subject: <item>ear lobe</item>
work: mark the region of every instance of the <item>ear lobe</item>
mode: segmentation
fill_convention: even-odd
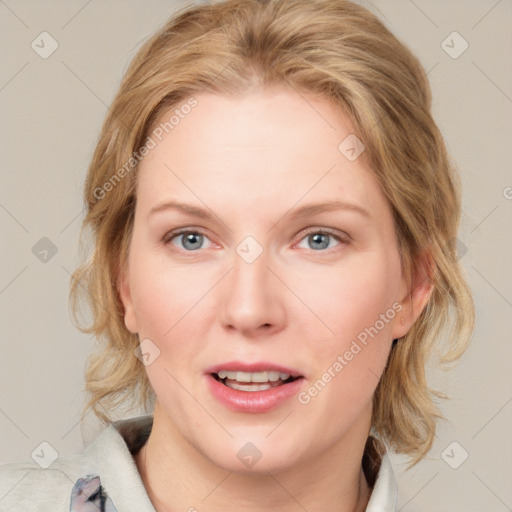
[[[138,334],[138,329],[137,322],[132,299],[127,265],[123,265],[119,274],[117,281],[117,289],[124,308],[124,320],[126,328],[133,334]]]
[[[435,263],[429,250],[425,250],[417,260],[416,269],[412,278],[412,282],[408,283],[405,276],[402,279],[402,284],[405,291],[400,301],[403,307],[393,328],[393,339],[400,338],[407,334],[426,306],[433,290],[432,280],[435,269]]]

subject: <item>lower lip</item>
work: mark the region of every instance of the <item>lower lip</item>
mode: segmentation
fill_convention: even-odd
[[[303,378],[299,378],[289,383],[261,391],[242,391],[233,389],[216,380],[212,375],[207,375],[207,379],[210,390],[217,400],[230,409],[237,412],[252,413],[261,413],[269,411],[277,407],[298,393],[303,382]]]

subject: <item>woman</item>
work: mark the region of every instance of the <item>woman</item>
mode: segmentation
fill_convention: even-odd
[[[93,235],[94,253],[75,273],[71,290],[76,310],[84,290],[93,312],[93,323],[85,329],[101,341],[87,368],[88,407],[107,423],[113,406],[130,399],[151,409],[152,415],[111,424],[81,455],[56,460],[46,471],[28,463],[2,467],[1,488],[7,510],[218,511],[231,507],[244,510],[372,511],[396,509],[396,486],[386,448],[410,455],[412,465],[425,456],[432,444],[438,412],[425,379],[425,364],[446,326],[444,360],[456,360],[466,348],[473,326],[473,302],[457,261],[455,242],[460,213],[459,181],[447,155],[443,139],[430,114],[430,88],[419,62],[368,10],[344,0],[233,0],[205,6],[194,6],[176,15],[140,49],[127,71],[105,121],[85,182],[86,227]]]

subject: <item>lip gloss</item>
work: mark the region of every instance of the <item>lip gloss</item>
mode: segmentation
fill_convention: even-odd
[[[303,378],[297,378],[296,380],[262,391],[243,391],[230,388],[215,378],[212,374],[206,375],[208,387],[216,399],[222,404],[231,410],[236,412],[255,413],[261,413],[269,411],[276,408],[290,398],[298,393],[303,383]]]

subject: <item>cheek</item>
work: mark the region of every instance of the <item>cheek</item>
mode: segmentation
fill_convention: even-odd
[[[342,343],[355,338],[363,331],[378,322],[378,329],[387,333],[391,325],[391,321],[387,322],[382,326],[380,321],[381,315],[386,315],[386,320],[392,320],[395,315],[392,306],[398,295],[400,280],[400,265],[398,259],[392,255],[374,253],[365,255],[355,255],[349,258],[341,265],[308,273],[309,277],[305,281],[302,276],[297,276],[293,288],[310,310],[311,323],[316,316],[316,333],[321,332],[327,346],[341,348],[338,343],[332,343],[332,337],[336,338]]]
[[[146,367],[148,378],[160,401],[177,406],[183,394],[179,383],[184,381],[183,375],[195,368],[197,356],[204,348],[203,324],[201,320],[207,317],[206,307],[213,307],[208,300],[208,293],[214,283],[210,272],[200,270],[192,272],[185,266],[172,265],[159,255],[156,256],[147,251],[138,253],[133,250],[133,257],[130,263],[133,304],[138,323],[140,340],[149,339],[158,348],[158,357]]]
[[[134,253],[131,265],[132,278],[131,280],[134,308],[140,330],[140,336],[164,340],[171,339],[174,333],[186,325],[191,328],[191,322],[197,324],[197,318],[201,316],[204,305],[202,299],[214,285],[211,273],[207,269],[196,267],[193,272],[187,265],[171,265],[165,257],[148,254],[140,254]]]
[[[317,336],[314,351],[313,377],[309,389],[298,398],[301,403],[308,404],[320,414],[330,415],[332,419],[337,418],[332,425],[333,430],[353,420],[369,403],[387,361],[391,327],[398,317],[396,298],[399,290],[400,264],[395,255],[386,256],[376,254],[360,259],[323,277],[317,275],[315,292],[309,295],[311,307],[322,316],[322,320],[334,333],[327,332],[326,336]]]
[[[154,279],[154,273],[148,273],[140,278],[140,280],[136,280],[132,288],[134,308],[139,328],[139,336],[141,340],[149,338],[160,346],[161,340],[165,337],[166,333],[172,329],[174,322],[174,317],[173,313],[179,305],[179,301],[165,289],[165,282],[162,278],[158,279]]]
[[[149,339],[155,345],[158,356],[152,363],[146,366],[146,372],[153,388],[160,400],[176,407],[181,399],[187,400],[179,383],[188,382],[191,376],[201,373],[201,358],[197,356],[207,351],[208,329],[215,306],[212,302],[212,291],[220,278],[212,269],[198,265],[192,270],[190,265],[185,264],[177,265],[161,254],[155,254],[146,249],[138,252],[134,249],[130,263],[133,304],[139,328],[139,340]]]

